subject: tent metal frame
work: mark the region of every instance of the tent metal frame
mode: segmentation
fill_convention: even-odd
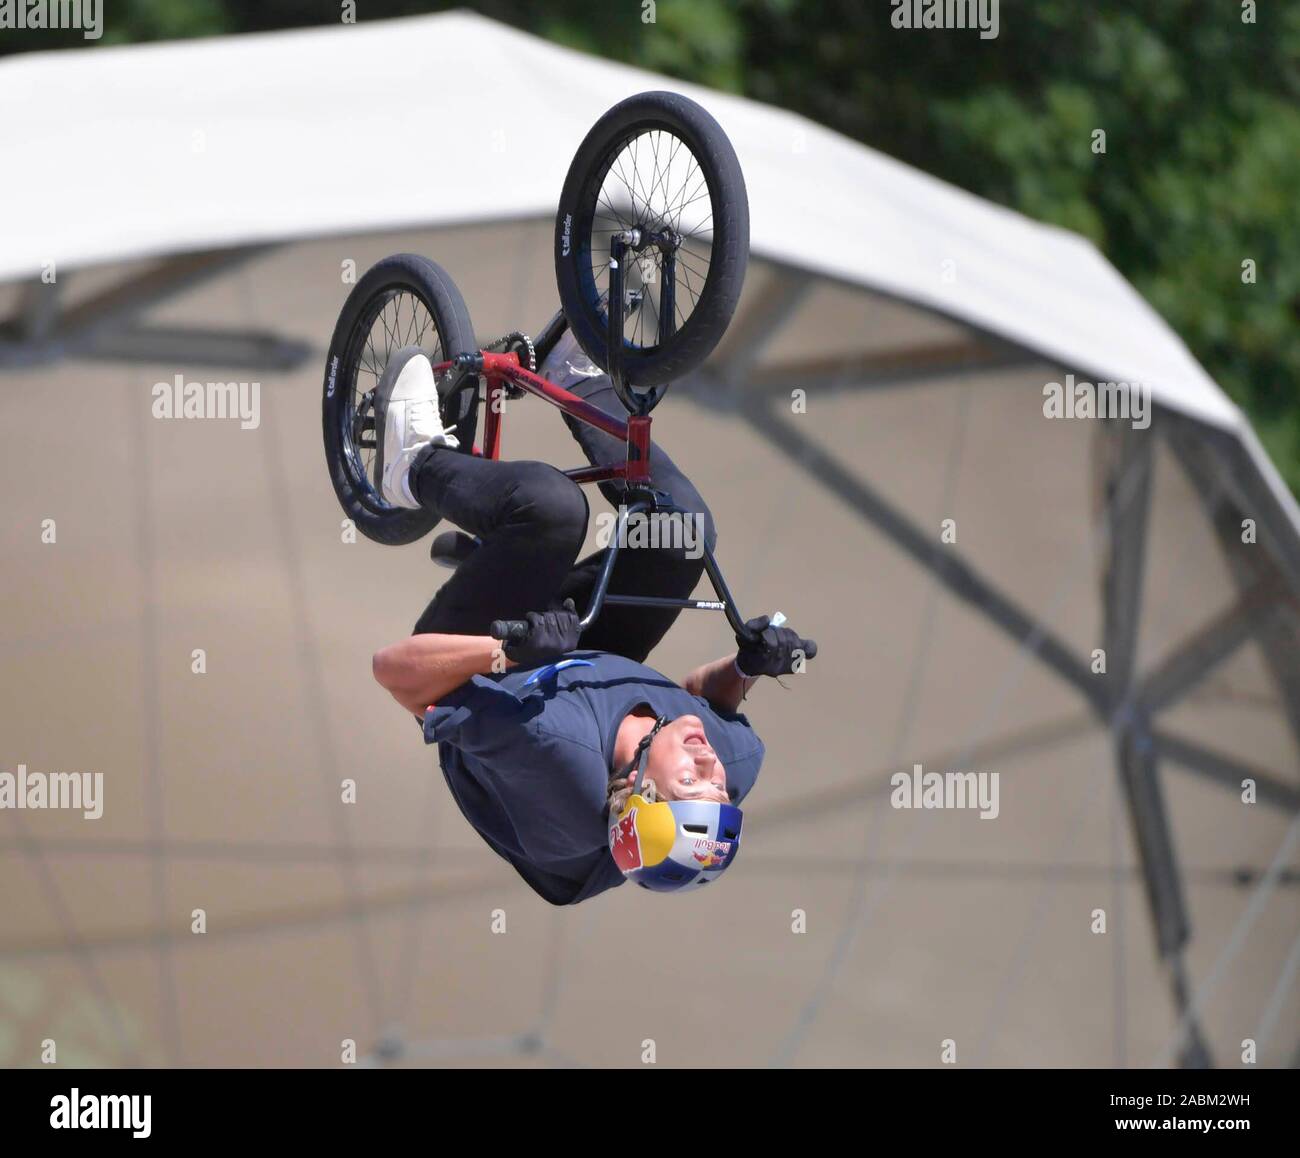
[[[0,369],[24,367],[70,357],[136,362],[167,362],[237,369],[290,370],[314,354],[312,345],[259,329],[233,330],[141,324],[141,315],[170,298],[270,252],[278,246],[264,245],[177,254],[139,271],[69,307],[65,303],[64,287],[72,272],[47,283],[36,277],[22,285],[15,316],[0,322]]]
[[[1111,468],[1101,481],[1109,500],[1122,480],[1134,480],[1128,501],[1105,503],[1108,558],[1101,579],[1106,676],[1100,676],[1050,629],[952,550],[936,556],[933,531],[922,528],[829,453],[780,417],[774,402],[795,384],[811,391],[901,386],[918,379],[933,383],[955,373],[1054,362],[1050,358],[972,329],[970,339],[930,349],[917,366],[893,353],[805,373],[754,369],[768,344],[803,305],[814,279],[804,272],[782,267],[727,345],[735,354],[696,376],[698,402],[735,411],[769,444],[936,578],[950,593],[980,613],[1071,686],[1111,733],[1118,776],[1140,862],[1157,949],[1179,1018],[1186,1024],[1177,1058],[1184,1068],[1210,1067],[1213,1059],[1193,1007],[1185,956],[1192,930],[1160,775],[1161,760],[1239,793],[1246,778],[1255,781],[1259,803],[1292,815],[1300,812],[1300,790],[1276,776],[1155,726],[1158,718],[1250,639],[1258,643],[1279,689],[1296,750],[1300,752],[1300,545],[1278,501],[1254,471],[1241,445],[1225,433],[1158,405],[1150,428],[1099,427],[1110,442]],[[1201,500],[1238,587],[1237,605],[1207,621],[1139,679],[1136,658],[1142,620],[1141,597],[1156,436],[1165,438]],[[1254,512],[1260,530],[1257,544],[1247,551],[1239,538],[1243,509]],[[1227,478],[1228,502],[1209,499]],[[1079,367],[1079,372],[1108,377],[1093,368]]]
[[[1290,732],[1300,748],[1300,541],[1276,497],[1258,475],[1244,447],[1231,435],[1159,405],[1149,431],[1116,426],[1102,430],[1110,463],[1099,482],[1112,500],[1123,482],[1133,493],[1105,506],[1107,557],[1100,579],[1107,672],[1102,678],[1065,642],[955,551],[935,552],[933,535],[809,438],[781,419],[776,404],[793,379],[810,392],[899,386],[973,371],[1054,363],[1050,357],[962,323],[966,335],[955,341],[818,366],[758,367],[763,351],[803,304],[817,279],[806,272],[777,264],[774,278],[733,328],[718,364],[692,378],[694,401],[735,411],[762,438],[932,575],[947,592],[981,614],[1075,690],[1112,736],[1116,769],[1137,850],[1157,947],[1182,1027],[1177,1058],[1183,1066],[1211,1066],[1184,959],[1192,931],[1159,771],[1163,761],[1237,792],[1246,777],[1256,781],[1259,803],[1292,815],[1300,813],[1300,790],[1278,777],[1158,727],[1158,718],[1250,639],[1258,643],[1281,696]],[[61,285],[33,281],[24,286],[16,316],[0,324],[0,370],[73,357],[134,361],[182,361],[234,368],[293,369],[313,354],[312,346],[261,330],[225,331],[140,324],[138,316],[174,295],[277,248],[269,245],[175,255],[65,310]],[[1238,590],[1237,604],[1206,621],[1139,679],[1136,667],[1155,437],[1163,437],[1201,501]],[[486,1042],[486,1052],[548,1054],[543,1030]],[[1246,551],[1239,535],[1245,510],[1259,523],[1258,544]],[[435,1042],[410,1047],[411,1056],[443,1056]],[[381,1042],[373,1061],[391,1060],[394,1042]],[[931,308],[909,304],[954,322]]]

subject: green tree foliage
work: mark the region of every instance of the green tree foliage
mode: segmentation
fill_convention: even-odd
[[[1300,491],[1300,216],[1300,2],[1280,0],[1001,0],[998,38],[984,41],[976,31],[905,30],[891,26],[891,0],[480,0],[478,11],[570,46],[790,108],[971,191],[1091,238],[1168,320],[1208,370],[1250,414],[1292,487]],[[191,36],[336,22],[343,6],[330,0],[113,0],[106,4],[106,42]],[[357,0],[357,19],[372,20],[459,5],[398,0]],[[0,34],[0,49],[85,44],[76,34]],[[1091,148],[1096,129],[1106,131],[1106,152]],[[1246,261],[1254,262],[1255,282],[1242,280]]]

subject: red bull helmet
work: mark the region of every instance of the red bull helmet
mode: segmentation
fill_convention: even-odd
[[[673,892],[700,887],[716,879],[732,864],[738,851],[742,822],[742,811],[734,805],[702,801],[647,801],[640,793],[651,743],[668,719],[660,715],[653,729],[643,738],[623,775],[630,774],[635,766],[637,775],[631,796],[617,817],[610,817],[609,850],[626,879],[652,891]]]

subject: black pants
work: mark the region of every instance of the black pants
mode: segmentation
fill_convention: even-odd
[[[521,618],[529,611],[543,611],[571,597],[581,614],[585,609],[599,572],[603,551],[576,562],[587,529],[588,505],[582,488],[551,465],[530,461],[493,461],[439,447],[417,459],[410,484],[416,498],[483,542],[439,590],[415,626],[414,632],[485,635],[493,619]],[[692,559],[683,547],[628,548],[621,549],[608,587],[612,593],[686,598],[691,595],[703,571],[703,557]],[[680,610],[607,605],[582,637],[582,645],[644,661],[678,616]],[[712,550],[716,540],[711,514],[694,487],[657,444],[652,446],[650,462],[653,486],[668,493],[688,515],[698,515],[704,539]],[[564,419],[591,465],[612,465],[626,461],[625,443],[565,415]],[[568,389],[613,415],[624,411],[605,375],[580,381]],[[604,497],[617,508],[625,486],[618,480],[599,484]]]

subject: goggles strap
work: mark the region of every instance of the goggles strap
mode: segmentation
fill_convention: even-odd
[[[639,742],[633,758],[624,770],[624,775],[630,774],[635,766],[637,776],[632,791],[633,795],[640,794],[648,759],[649,748],[656,735],[668,722],[668,718],[664,715],[659,715],[653,727]]]

